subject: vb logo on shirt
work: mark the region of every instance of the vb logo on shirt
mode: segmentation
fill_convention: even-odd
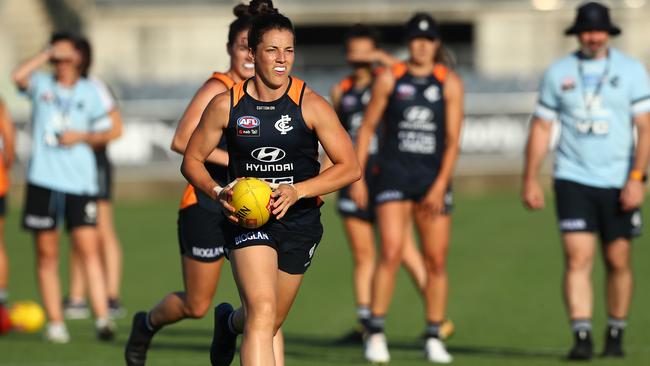
[[[287,115],[282,115],[280,119],[275,123],[275,127],[281,134],[282,135],[286,135],[289,130],[290,132],[293,128],[293,126],[290,126],[289,123],[292,119]]]

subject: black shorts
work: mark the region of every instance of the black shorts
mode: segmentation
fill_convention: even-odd
[[[6,214],[6,195],[2,195],[4,196],[0,196],[0,217],[4,217]]]
[[[406,168],[397,163],[386,162],[382,162],[376,181],[376,192],[374,197],[375,205],[379,205],[385,203],[393,201],[411,201],[418,202],[422,200],[437,177],[437,173],[431,169],[429,173],[424,169],[414,168],[412,169]],[[450,185],[445,195],[444,200],[445,205],[444,214],[451,214],[453,210],[453,193]]]
[[[96,163],[97,167],[98,189],[97,200],[103,200],[110,201],[112,197],[112,190],[113,168],[105,150],[95,152]]]
[[[276,250],[278,257],[278,267],[281,271],[291,274],[304,274],[312,263],[313,256],[323,234],[323,228],[320,221],[320,208],[304,208],[300,209],[292,207],[285,217],[280,220],[271,219],[268,223],[257,229],[245,229],[228,221],[224,223],[224,231],[226,238],[226,254],[241,248],[258,245],[270,246]]]
[[[30,184],[28,184],[25,198],[25,202],[22,222],[25,229],[38,231],[56,229],[63,217],[66,223],[66,229],[69,231],[75,228],[83,226],[96,226],[97,220],[97,211],[96,198],[93,196],[69,194]]]
[[[224,247],[225,239],[223,233],[222,227],[226,218],[222,212],[217,211],[207,210],[198,204],[194,204],[179,210],[177,224],[179,246],[181,255],[202,262],[214,262],[221,259],[224,255]]]
[[[570,181],[557,179],[554,183],[558,224],[561,232],[597,232],[604,244],[620,238],[629,239],[641,235],[642,223],[640,210],[626,211],[622,210],[619,202],[621,189],[612,188],[598,188],[584,185]]]
[[[368,206],[364,209],[360,209],[350,197],[350,186],[346,186],[339,191],[337,201],[337,206],[339,214],[345,218],[351,217],[360,219],[364,221],[373,222],[375,219],[374,200],[375,188],[377,176],[377,171],[370,167],[366,169],[365,178],[368,190]]]

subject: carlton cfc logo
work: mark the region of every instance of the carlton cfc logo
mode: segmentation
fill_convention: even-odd
[[[239,118],[238,117],[237,124],[238,126],[244,128],[249,129],[257,127],[260,125],[260,121],[258,118],[251,116],[243,116]]]

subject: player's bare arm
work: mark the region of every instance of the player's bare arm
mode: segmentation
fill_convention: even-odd
[[[55,51],[54,47],[47,47],[46,49],[32,57],[18,66],[12,74],[12,79],[16,86],[21,90],[27,90],[29,87],[29,80],[32,73],[45,64],[54,56]]]
[[[8,111],[2,101],[0,99],[0,136],[3,142],[2,156],[6,169],[10,169],[13,164],[15,151],[14,147],[15,145],[15,129]]]
[[[650,161],[650,113],[645,113],[639,115],[634,118],[634,122],[637,129],[637,136],[638,136],[635,154],[634,166],[622,191],[620,199],[623,210],[627,211],[636,209],[642,205],[644,199],[646,186],[643,178],[647,173],[648,165]]]
[[[218,194],[221,188],[210,176],[204,165],[207,158],[212,152],[222,137],[223,129],[227,127],[229,115],[230,101],[230,93],[222,93],[212,99],[203,113],[198,125],[189,139],[185,152],[181,168],[181,172],[191,184],[204,192],[213,199],[217,199]]]
[[[462,123],[464,116],[464,105],[463,101],[464,91],[463,85],[461,80],[456,73],[450,72],[445,83],[444,97],[446,107],[445,111],[446,115],[445,126],[446,130],[445,143],[445,148],[439,174],[427,193],[421,204],[428,210],[434,213],[438,213],[443,212],[445,206],[444,201],[444,197],[451,180],[460,149],[460,136]]]
[[[210,79],[198,90],[189,104],[179,122],[172,140],[171,149],[180,154],[184,154],[187,145],[192,133],[197,126],[204,110],[214,96],[226,92],[228,89],[220,80]],[[216,164],[224,166],[228,164],[228,156],[227,152],[216,147],[213,152],[208,156],[207,161]]]
[[[123,126],[121,114],[118,109],[113,109],[107,114],[111,121],[111,127],[109,130],[98,132],[85,132],[70,130],[63,132],[58,139],[59,144],[66,146],[70,146],[79,143],[84,143],[89,145],[94,149],[105,147],[110,142],[120,137],[122,133]]]
[[[526,156],[524,170],[522,193],[522,201],[527,209],[536,210],[544,208],[544,193],[539,181],[539,173],[542,163],[548,152],[548,148],[551,136],[552,126],[552,122],[544,120],[535,116],[530,125],[530,129],[529,136],[526,148]]]

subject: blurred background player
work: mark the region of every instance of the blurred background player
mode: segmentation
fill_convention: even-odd
[[[120,287],[122,271],[122,253],[121,246],[114,227],[112,200],[113,169],[107,153],[107,144],[121,136],[122,130],[122,119],[114,95],[103,81],[89,75],[92,59],[92,45],[84,38],[79,38],[80,52],[82,56],[82,76],[92,82],[101,98],[112,124],[111,129],[105,132],[94,134],[90,143],[94,150],[97,167],[98,188],[97,201],[97,228],[108,297],[108,304],[111,317],[116,318],[122,317],[126,314],[120,303]],[[80,258],[78,252],[73,250],[70,262],[70,283],[68,296],[64,301],[64,313],[67,319],[80,319],[89,317],[90,313],[85,300],[85,294],[87,287]],[[74,132],[64,132],[59,140],[68,144],[75,141],[77,137]]]
[[[535,210],[544,208],[544,194],[538,178],[538,173],[549,146],[552,122],[559,119],[562,131],[555,159],[554,182],[558,223],[561,232],[565,258],[564,294],[575,342],[568,355],[568,359],[583,360],[592,358],[593,349],[591,333],[592,326],[593,296],[591,274],[598,237],[600,240],[606,265],[608,325],[603,356],[623,356],[622,340],[632,294],[631,239],[641,234],[641,217],[639,208],[644,200],[646,172],[650,156],[650,82],[646,71],[642,64],[608,45],[610,37],[620,34],[620,29],[611,22],[608,7],[591,1],[579,7],[574,25],[566,31],[566,35],[577,35],[579,50],[552,64],[545,74],[540,86],[540,95],[531,126],[527,149],[522,198],[526,207]],[[636,147],[634,135],[635,127],[637,134]]]
[[[353,69],[353,73],[332,87],[331,100],[341,122],[354,142],[362,120],[364,111],[370,98],[371,88],[376,73],[375,64],[388,68],[399,61],[378,47],[379,37],[378,31],[368,26],[356,24],[348,32],[345,39],[346,57],[349,64]],[[350,197],[348,186],[339,191],[338,202],[338,211],[343,218],[345,230],[351,247],[354,262],[353,279],[358,327],[342,338],[340,342],[361,342],[365,323],[370,317],[371,287],[376,261],[374,229],[372,223],[374,219],[374,205],[371,198],[367,207],[361,210]],[[420,291],[424,290],[426,278],[426,268],[411,231],[407,231],[404,238],[405,242],[402,261]],[[371,142],[368,160],[365,170],[365,181],[368,185],[368,195],[372,197],[374,180],[376,175],[378,141],[375,133]],[[326,161],[323,168],[329,166]]]
[[[1,98],[0,101],[0,138],[2,142],[0,153],[0,308],[7,303],[8,295],[9,263],[5,248],[4,231],[5,217],[7,205],[7,194],[9,186],[9,173],[14,161],[14,142],[15,134],[14,127],[9,112]]]
[[[27,188],[23,220],[23,226],[34,233],[37,255],[37,270],[41,295],[49,322],[45,331],[45,339],[56,344],[69,342],[69,335],[63,320],[62,302],[58,268],[59,227],[64,216],[74,250],[80,254],[89,286],[89,293],[96,320],[95,324],[98,338],[103,341],[113,339],[115,326],[109,317],[104,275],[102,268],[96,225],[97,216],[96,197],[98,192],[96,163],[90,142],[100,133],[110,129],[110,119],[106,118],[108,113],[94,85],[82,77],[82,58],[78,38],[69,34],[59,33],[53,35],[49,47],[18,66],[13,75],[14,82],[32,101],[32,148],[27,177]],[[48,62],[54,66],[54,73],[36,71]]]
[[[229,156],[229,175],[233,177],[252,176],[280,185],[273,192],[274,202],[271,210],[275,217],[258,229],[250,230],[225,221],[224,226],[228,255],[243,306],[235,311],[226,302],[215,309],[215,326],[210,358],[213,366],[229,365],[234,358],[237,334],[244,333],[241,348],[241,364],[249,366],[275,366],[272,338],[284,321],[294,301],[304,275],[311,264],[323,231],[320,216],[319,195],[337,190],[358,178],[359,170],[350,140],[327,101],[308,88],[301,80],[290,76],[294,61],[294,29],[290,20],[275,9],[271,1],[252,0],[249,11],[254,15],[248,37],[250,52],[255,62],[255,77],[235,85],[231,92],[217,96],[210,102],[188,144],[181,171],[193,185],[214,199],[220,199],[225,208],[232,210],[225,200],[231,189],[222,187],[211,178],[204,164],[225,131]],[[319,174],[318,149],[319,141],[334,164]],[[243,132],[236,122],[242,118],[258,120],[257,133]],[[268,169],[267,154],[283,151],[281,169]],[[263,154],[255,154],[260,148],[269,150]]]
[[[448,363],[452,360],[441,339],[441,327],[445,319],[448,285],[446,261],[450,237],[452,204],[451,179],[459,150],[459,139],[463,115],[463,87],[460,78],[444,64],[439,32],[435,20],[427,13],[417,13],[405,24],[409,53],[409,61],[395,65],[378,76],[372,88],[372,96],[358,134],[357,149],[360,164],[364,167],[367,162],[372,136],[383,117],[384,124],[375,197],[377,220],[381,237],[381,256],[373,281],[371,318],[367,323],[368,336],[365,347],[365,358],[372,362],[388,362],[390,358],[384,333],[384,320],[392,298],[396,273],[402,260],[405,233],[411,230],[410,224],[414,218],[421,240],[427,271],[427,281],[424,293],[427,319],[425,353],[430,362]],[[360,181],[353,184],[351,196],[360,207],[367,206],[368,194],[365,182]]]
[[[139,312],[134,316],[131,335],[125,349],[125,357],[128,365],[144,365],[148,348],[152,338],[160,328],[186,318],[202,318],[210,308],[217,288],[224,259],[224,239],[221,224],[226,220],[220,204],[201,191],[188,184],[181,201],[178,216],[178,236],[185,289],[168,294],[149,312]],[[189,139],[198,124],[204,109],[215,96],[229,90],[234,84],[254,76],[254,65],[249,55],[248,40],[251,18],[248,5],[239,4],[233,9],[236,19],[229,26],[228,41],[226,49],[230,59],[230,67],[225,73],[215,72],[195,94],[180,120],[170,148],[180,154],[184,154]],[[228,156],[224,137],[206,160],[205,166],[212,178],[221,185],[228,184]],[[279,366],[284,364],[282,336],[280,333],[275,339],[276,355],[276,362]]]

